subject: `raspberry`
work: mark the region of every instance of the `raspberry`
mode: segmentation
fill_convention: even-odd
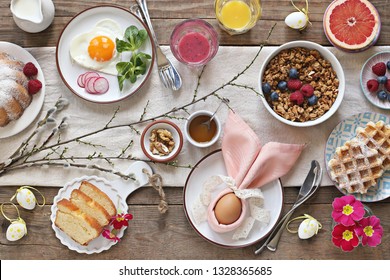
[[[42,83],[38,80],[34,79],[28,82],[28,93],[32,95],[36,94],[42,87]]]
[[[388,79],[385,84],[384,86],[387,91],[390,92],[390,80]]]
[[[38,70],[33,63],[29,62],[26,64],[25,65],[23,69],[23,73],[28,77],[36,76],[38,74]]]
[[[302,94],[306,97],[311,97],[314,93],[314,89],[310,84],[306,84],[302,86],[301,90]]]
[[[379,62],[373,66],[372,65],[372,69],[373,73],[377,75],[378,76],[384,76],[386,73],[386,64],[383,62]]]
[[[288,89],[292,91],[299,90],[302,86],[302,82],[298,79],[290,79],[287,84]]]
[[[378,90],[379,84],[377,80],[373,79],[372,79],[368,81],[367,82],[367,87],[370,92],[376,92]]]
[[[304,100],[304,97],[301,91],[296,91],[290,94],[290,101],[294,102],[295,103],[298,105],[299,105],[303,104]]]

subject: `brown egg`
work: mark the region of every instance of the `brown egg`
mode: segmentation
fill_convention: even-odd
[[[241,201],[234,193],[228,193],[220,198],[216,204],[214,210],[217,221],[221,224],[226,224],[226,225],[234,223],[239,217],[240,217],[242,208]]]

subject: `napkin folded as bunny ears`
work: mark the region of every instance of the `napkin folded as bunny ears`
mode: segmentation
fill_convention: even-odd
[[[194,215],[199,222],[206,219],[213,230],[217,232],[230,232],[245,224],[245,233],[243,237],[241,233],[237,234],[245,239],[257,216],[264,216],[264,213],[255,205],[247,204],[247,197],[249,201],[254,198],[263,198],[259,188],[289,172],[300,155],[305,145],[295,144],[287,144],[270,142],[262,146],[259,139],[252,129],[235,113],[230,112],[224,128],[224,135],[222,141],[222,153],[229,178],[220,175],[220,180],[216,180],[214,175],[211,179],[215,184],[209,182],[205,183],[204,189],[198,201],[208,208],[205,219],[200,218],[201,213],[194,213],[200,209],[199,204],[193,209]],[[233,224],[220,224],[215,217],[214,208],[220,198],[230,192],[233,192],[241,199],[242,209],[240,217]],[[224,183],[228,186],[211,201],[211,193],[216,184],[221,184]],[[251,214],[250,221],[246,219],[248,208],[252,212],[257,212]]]

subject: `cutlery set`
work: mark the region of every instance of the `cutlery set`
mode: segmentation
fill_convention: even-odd
[[[256,250],[254,254],[259,254],[266,248],[272,251],[276,251],[279,240],[284,230],[287,223],[295,210],[310,198],[311,198],[318,189],[320,185],[322,178],[322,169],[318,161],[314,160],[311,163],[311,168],[304,182],[301,187],[296,201],[290,210],[286,213],[284,217],[280,219],[278,223],[274,228],[274,229],[266,240],[261,247]]]

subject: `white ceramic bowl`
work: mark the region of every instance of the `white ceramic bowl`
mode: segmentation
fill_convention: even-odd
[[[153,122],[146,127],[141,135],[141,139],[140,140],[142,149],[144,153],[147,157],[153,161],[158,162],[167,162],[171,161],[178,156],[182,148],[183,144],[183,137],[180,129],[177,125],[172,122],[168,120],[158,120]],[[153,129],[160,129],[158,128],[166,129],[171,132],[175,143],[175,146],[171,153],[165,156],[156,155],[151,152],[149,148],[150,142],[149,138]]]
[[[216,122],[217,129],[216,133],[212,139],[210,141],[206,142],[198,142],[193,139],[190,135],[189,131],[189,127],[192,120],[196,117],[202,115],[210,116],[210,118],[213,114],[212,112],[204,110],[200,110],[191,114],[188,118],[185,123],[185,127],[184,132],[185,136],[190,143],[195,146],[201,148],[205,148],[210,146],[216,143],[220,136],[221,132],[221,124],[217,116],[215,115],[213,120]]]
[[[284,123],[292,126],[301,127],[307,127],[317,125],[323,122],[332,116],[336,112],[340,105],[343,99],[345,88],[345,79],[344,72],[340,63],[336,57],[329,50],[318,44],[308,41],[295,41],[284,44],[271,53],[266,59],[263,64],[260,70],[259,81],[259,87],[260,93],[264,96],[262,89],[262,82],[264,73],[267,66],[273,57],[275,57],[279,52],[283,50],[297,47],[301,47],[309,49],[313,49],[317,50],[321,54],[323,58],[330,62],[337,75],[339,82],[338,95],[335,101],[330,109],[323,115],[317,119],[304,122],[294,122],[286,119],[277,114],[270,106],[265,98],[261,98],[262,101],[265,107],[275,118]]]

